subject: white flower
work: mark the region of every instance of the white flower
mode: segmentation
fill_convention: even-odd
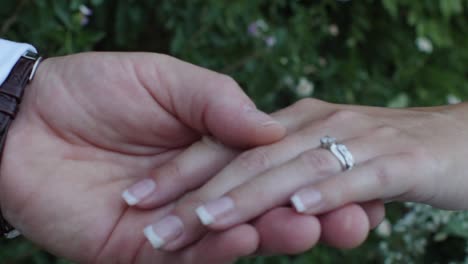
[[[264,31],[267,31],[269,28],[268,24],[262,19],[260,19],[255,22],[260,29]]]
[[[91,9],[85,5],[83,5],[83,4],[79,6],[79,9],[80,13],[84,15],[85,16],[91,16],[93,13]]]
[[[83,4],[79,6],[79,10],[81,19],[80,20],[80,24],[83,26],[87,25],[89,22],[89,18],[93,13],[93,12],[90,8]]]
[[[391,223],[390,223],[388,219],[384,219],[378,226],[376,229],[376,232],[379,236],[384,237],[388,237],[391,235],[392,229]]]
[[[450,104],[457,104],[461,102],[461,99],[458,97],[452,94],[448,94],[450,95],[447,95],[447,103]]]
[[[314,83],[306,79],[307,78],[301,77],[303,78],[300,78],[298,85],[297,85],[295,90],[297,94],[298,95],[302,97],[306,97],[312,94],[314,90]]]
[[[339,29],[337,25],[335,24],[331,24],[328,28],[328,30],[330,34],[331,35],[335,37],[339,35]]]
[[[258,37],[263,33],[267,31],[269,27],[263,19],[258,19],[258,20],[251,22],[248,27],[248,34],[255,37]]]
[[[277,41],[276,37],[272,36],[267,37],[265,40],[265,44],[268,46],[266,47],[271,47],[275,46],[275,45]]]
[[[428,38],[424,37],[418,37],[416,40],[416,45],[419,51],[426,53],[432,53],[433,49],[433,47],[432,43]]]

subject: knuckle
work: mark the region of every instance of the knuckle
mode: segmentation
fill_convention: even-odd
[[[179,179],[183,178],[183,174],[180,167],[178,163],[174,161],[170,161],[167,165],[165,175],[167,175],[171,178],[175,179]]]
[[[376,184],[379,188],[380,189],[385,188],[391,184],[392,182],[391,176],[389,170],[387,166],[383,165],[380,165],[376,167],[374,172]]]
[[[328,153],[325,152],[320,150],[310,150],[312,151],[307,151],[303,153],[299,156],[301,161],[308,170],[316,171],[321,172],[326,171],[330,171],[334,169],[339,165],[333,156]]]
[[[313,108],[327,104],[326,102],[313,98],[304,98],[295,103],[292,107],[298,110],[303,111],[307,111]]]
[[[251,183],[237,187],[231,190],[225,194],[225,196],[231,198],[234,202],[238,211],[245,213],[250,210],[255,209],[252,203],[248,200],[246,198],[253,194],[255,195],[255,203],[264,207],[274,206],[270,204],[277,197],[272,197],[272,190],[264,188],[265,187],[256,183],[258,182],[251,182]]]
[[[395,137],[399,137],[402,133],[403,132],[399,129],[392,126],[387,125],[383,125],[378,127],[374,130],[374,133],[377,137],[381,138],[380,137],[386,138],[390,137],[394,138]]]
[[[243,153],[238,157],[238,161],[242,167],[248,170],[249,171],[261,171],[267,169],[270,165],[271,163],[267,153],[265,150],[258,148]]]
[[[362,118],[362,114],[357,112],[345,109],[339,109],[341,110],[337,110],[332,113],[326,118],[325,122],[332,126],[336,126],[338,124],[347,124],[351,122],[355,122],[360,119],[361,116]]]
[[[219,87],[221,87],[228,90],[239,90],[240,88],[239,84],[230,76],[222,74],[221,73],[216,81]]]
[[[192,192],[183,197],[178,203],[174,211],[176,214],[180,214],[181,215],[185,212],[191,212],[196,208],[201,205],[208,200],[208,199],[201,197],[203,196],[196,193],[197,192]]]

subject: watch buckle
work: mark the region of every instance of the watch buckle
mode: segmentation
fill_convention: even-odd
[[[17,230],[15,229],[11,231],[6,234],[5,235],[6,238],[9,239],[13,239],[21,235],[21,233]]]
[[[34,52],[30,51],[26,51],[22,56],[24,58],[29,59],[35,61],[30,75],[28,79],[30,80],[28,81],[32,81],[39,65],[43,58],[38,54]]]

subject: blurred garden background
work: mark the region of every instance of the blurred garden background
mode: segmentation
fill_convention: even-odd
[[[240,0],[230,1],[208,0],[73,0],[66,1],[40,0],[0,0],[0,37],[34,44],[45,55],[54,56],[93,50],[163,52],[234,77],[263,110],[272,111],[287,106],[301,98],[312,97],[334,102],[394,107],[425,106],[457,103],[468,97],[468,0]],[[387,208],[387,218],[360,248],[349,250],[337,250],[321,245],[300,256],[288,256],[260,257],[241,260],[242,264],[279,263],[468,263],[468,214],[435,210],[427,206],[411,204],[389,204]],[[44,252],[23,238],[10,241],[0,240],[0,263],[70,263]]]

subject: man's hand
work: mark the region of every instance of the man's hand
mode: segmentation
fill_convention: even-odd
[[[2,162],[0,184],[1,206],[6,218],[27,237],[54,253],[81,262],[118,263],[130,263],[141,254],[168,264],[168,260],[180,263],[202,253],[196,253],[215,242],[222,253],[206,256],[204,260],[225,260],[249,253],[257,247],[256,232],[249,226],[242,226],[227,233],[209,236],[177,258],[176,254],[163,254],[141,247],[145,240],[142,231],[144,226],[152,222],[170,208],[170,204],[155,211],[130,210],[120,199],[120,192],[138,178],[148,176],[158,167],[174,158],[203,135],[210,135],[229,146],[244,147],[273,142],[283,136],[284,128],[267,115],[257,110],[252,102],[230,78],[163,55],[143,54],[89,53],[67,57],[47,59],[40,67],[35,79],[27,90],[20,112],[9,131]],[[222,163],[233,154],[229,153],[215,161]],[[229,246],[228,252],[223,246]]]

